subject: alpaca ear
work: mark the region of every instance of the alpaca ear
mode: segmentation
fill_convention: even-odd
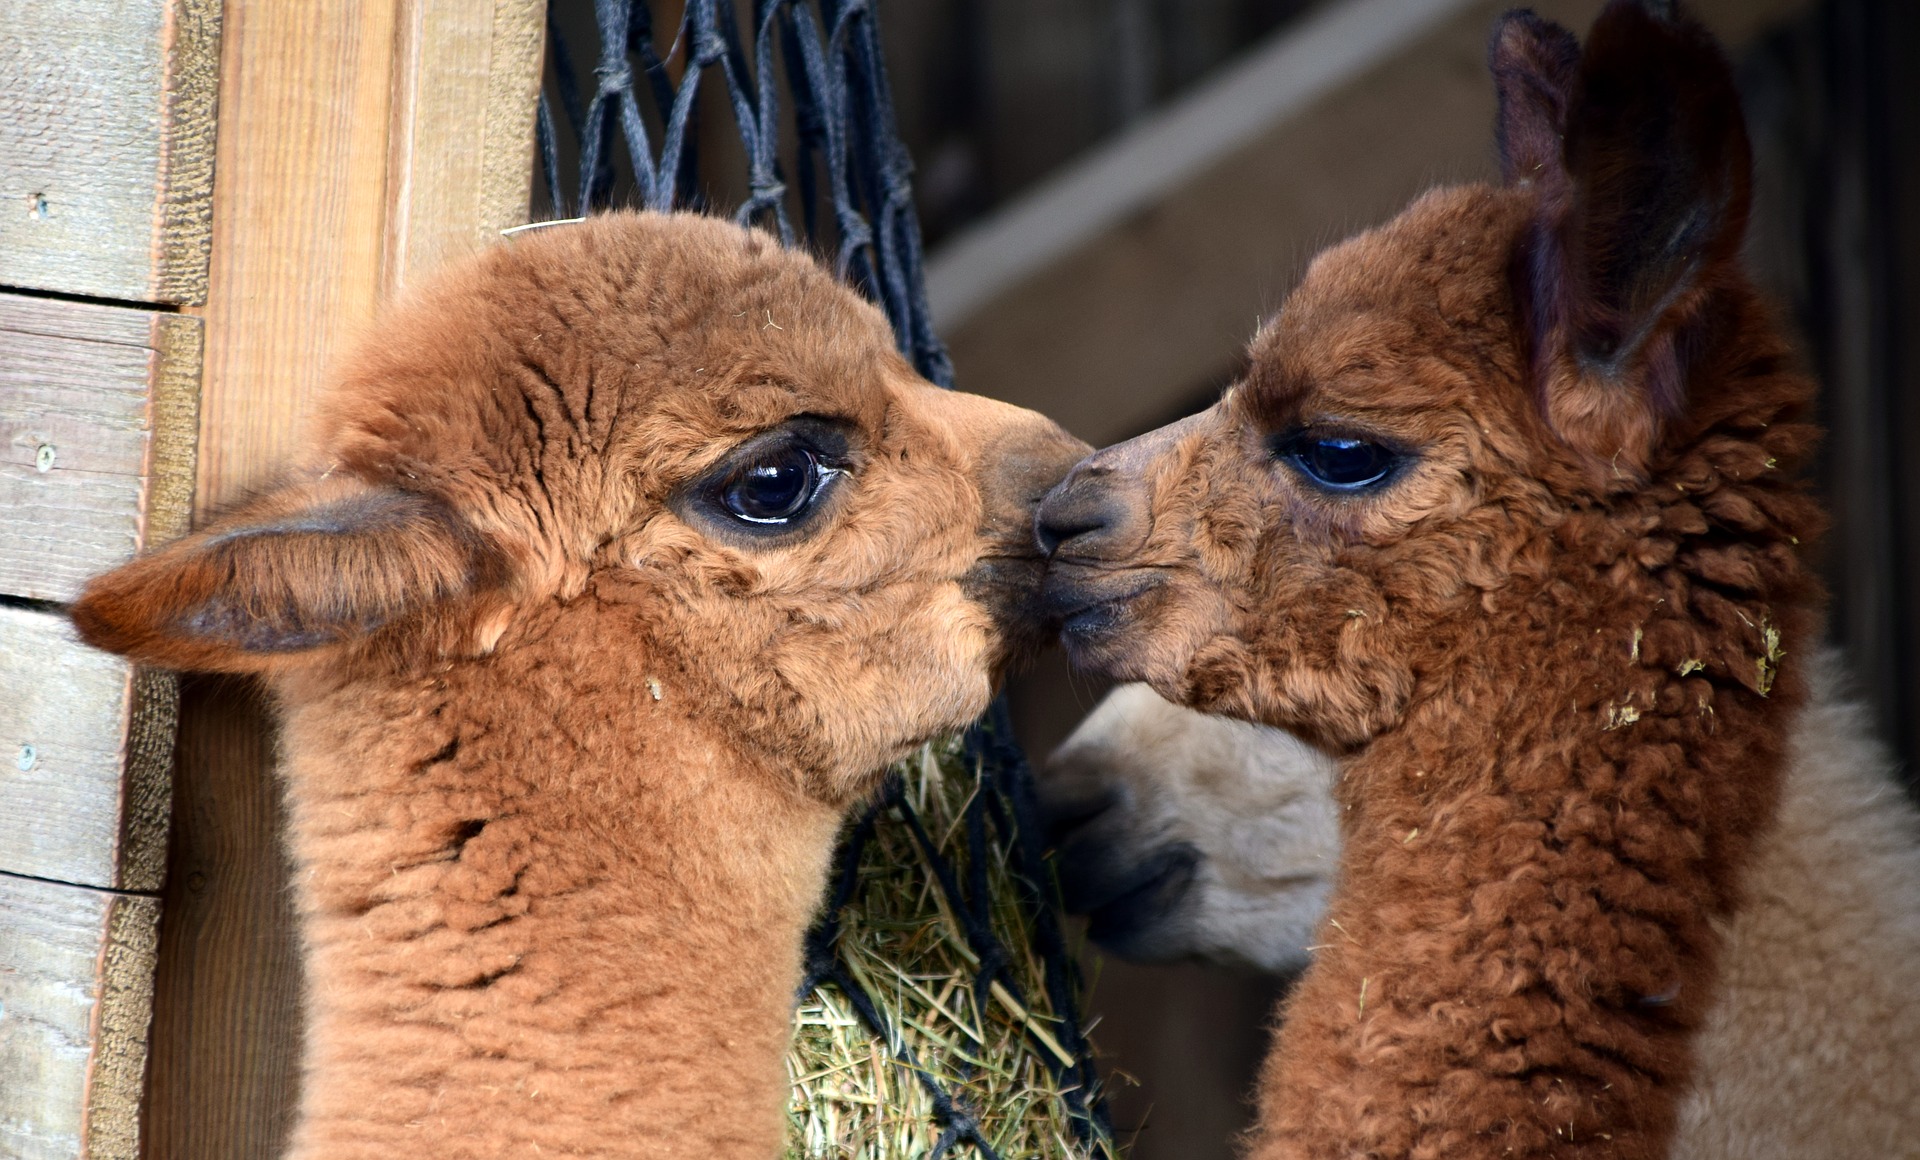
[[[1521,275],[1534,357],[1535,383],[1549,423],[1566,441],[1624,476],[1641,476],[1656,448],[1663,427],[1685,409],[1690,336],[1703,321],[1711,296],[1734,276],[1749,209],[1751,155],[1731,68],[1708,32],[1668,4],[1612,0],[1593,26],[1566,105],[1559,172],[1544,180]],[[1539,147],[1539,132],[1515,133],[1515,158]],[[1550,86],[1543,82],[1528,89],[1534,104]],[[1508,118],[1503,84],[1503,132]]]
[[[1575,87],[1580,61],[1580,46],[1572,31],[1523,9],[1505,13],[1496,23],[1489,46],[1489,66],[1495,82],[1497,102],[1496,139],[1505,184],[1526,185],[1542,179],[1564,183],[1566,176],[1562,161],[1562,139],[1565,129],[1567,107]]]
[[[365,637],[377,629],[434,605],[491,587],[502,572],[498,558],[438,500],[352,479],[327,479],[288,486],[242,508],[210,527],[94,579],[69,611],[81,637],[91,645],[165,668],[256,672]]]

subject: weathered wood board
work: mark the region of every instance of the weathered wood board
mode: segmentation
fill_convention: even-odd
[[[295,451],[294,435],[333,366],[386,298],[445,261],[495,239],[498,229],[525,221],[545,0],[226,0],[214,213],[221,224],[210,265],[196,509],[202,516],[266,481]],[[146,1114],[146,1160],[246,1160],[282,1154],[298,1086],[301,990],[266,712],[251,684],[193,677],[183,687],[176,781],[179,822],[172,838],[152,1077]]]
[[[191,513],[197,433],[202,322],[173,313],[0,294],[0,594],[68,602],[87,578],[185,530]]]
[[[170,774],[177,709],[176,679],[81,646],[64,618],[54,613],[0,606],[0,872],[117,889],[158,890],[163,876],[170,805]]]
[[[544,5],[520,0],[415,0],[401,6],[397,31],[395,85],[389,173],[400,179],[392,181],[382,279],[389,294],[426,272],[498,241],[500,230],[525,223],[533,168],[534,127],[544,42]]]
[[[159,900],[0,875],[0,1155],[13,1160],[134,1160],[139,1151],[139,1107],[145,1071],[159,911]]]
[[[65,0],[12,13],[0,53],[0,284],[111,298],[172,303],[203,303],[207,290],[221,0]]]

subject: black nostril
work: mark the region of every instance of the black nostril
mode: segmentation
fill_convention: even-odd
[[[1104,481],[1097,475],[1078,469],[1048,495],[1035,511],[1035,541],[1040,551],[1051,558],[1063,544],[1079,540],[1082,545],[1094,543],[1114,524],[1119,513],[1101,485]]]
[[[1048,510],[1043,506],[1036,515],[1035,537],[1037,545],[1042,554],[1050,557],[1055,554],[1061,544],[1083,535],[1097,532],[1106,522],[1084,514],[1062,518],[1048,519]]]

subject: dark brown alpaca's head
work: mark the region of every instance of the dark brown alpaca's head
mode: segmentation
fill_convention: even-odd
[[[1321,254],[1283,309],[1252,342],[1250,372],[1209,411],[1086,459],[1042,506],[1038,535],[1053,558],[1047,596],[1074,661],[1117,678],[1146,681],[1175,702],[1299,729],[1338,749],[1362,745],[1397,723],[1424,680],[1460,662],[1468,625],[1520,614],[1526,593],[1554,583],[1555,561],[1578,557],[1591,575],[1658,569],[1675,560],[1677,537],[1706,535],[1679,563],[1747,592],[1793,562],[1734,540],[1788,541],[1810,526],[1804,500],[1729,494],[1789,475],[1815,438],[1803,421],[1806,389],[1736,263],[1748,211],[1749,149],[1728,65],[1699,25],[1616,0],[1600,17],[1583,52],[1569,32],[1522,12],[1503,18],[1492,42],[1504,184],[1436,190],[1389,223]],[[1734,651],[1695,658],[1752,687],[1764,629]]]
[[[450,272],[388,318],[323,405],[305,461],[287,483],[200,532],[95,580],[72,612],[87,641],[156,665],[335,680],[361,672],[410,673],[508,648],[539,648],[544,623],[585,601],[619,629],[604,648],[645,651],[677,696],[692,697],[725,729],[827,778],[830,795],[918,739],[966,723],[984,707],[1000,669],[1035,642],[1024,611],[1040,579],[1029,531],[1033,505],[1085,448],[1034,413],[930,386],[896,352],[884,317],[813,263],[762,234],[698,216],[626,214],[530,233]],[[591,657],[559,660],[590,672]]]

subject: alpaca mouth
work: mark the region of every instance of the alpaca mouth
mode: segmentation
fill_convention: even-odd
[[[1047,573],[1039,599],[1040,610],[1050,628],[1057,632],[1074,666],[1119,676],[1126,642],[1140,617],[1138,603],[1162,588],[1166,578],[1156,573],[1143,574],[1132,570],[1117,574],[1112,570],[1065,563],[1056,559]]]
[[[1156,574],[1143,575],[1134,570],[1118,573],[1111,569],[1093,568],[1055,560],[1046,574],[1040,597],[1042,610],[1052,624],[1066,632],[1071,625],[1090,632],[1116,625],[1132,602],[1161,586],[1164,578]]]
[[[959,580],[964,596],[983,607],[1001,631],[1004,646],[997,676],[1030,660],[1050,643],[1054,626],[1044,615],[1040,600],[1046,560],[1036,553],[987,555],[979,558]]]

